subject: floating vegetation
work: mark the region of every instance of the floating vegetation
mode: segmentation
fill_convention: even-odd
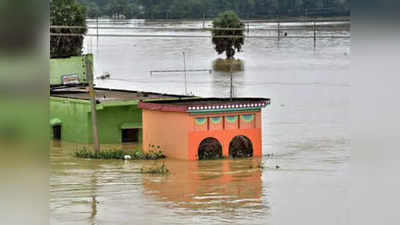
[[[148,152],[138,151],[127,151],[118,149],[106,150],[98,152],[96,152],[90,151],[86,148],[81,149],[81,150],[74,152],[74,156],[78,158],[93,159],[107,159],[105,160],[111,159],[128,160],[126,159],[137,160],[152,160],[165,159],[166,157],[162,152],[161,150],[157,151],[152,151],[152,150]]]
[[[144,174],[168,174],[169,172],[169,170],[164,163],[162,165],[158,167],[146,168],[141,168],[140,172]]]
[[[231,65],[232,67],[232,72],[244,71],[244,63],[239,59],[224,59],[218,58],[220,59],[215,60],[213,65],[213,69],[216,71],[230,72],[231,70]]]

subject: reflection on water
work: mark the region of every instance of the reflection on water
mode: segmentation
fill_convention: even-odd
[[[99,224],[121,217],[117,221],[134,221],[136,217],[123,209],[130,209],[139,214],[146,214],[146,205],[150,204],[161,208],[159,213],[166,217],[171,217],[165,221],[178,221],[172,216],[177,215],[182,219],[198,216],[209,224],[217,224],[218,221],[225,220],[245,221],[251,218],[263,218],[269,214],[268,202],[263,197],[264,191],[261,179],[260,159],[223,160],[190,162],[177,160],[147,161],[90,160],[73,158],[72,153],[79,146],[75,144],[62,143],[61,145],[55,141],[52,145],[51,160],[51,204],[52,224]],[[163,162],[171,172],[167,175],[141,174],[139,168],[160,166]],[[214,223],[207,220],[212,217],[218,218]],[[157,224],[162,222],[158,217]],[[149,217],[148,221],[155,219]]]
[[[245,69],[244,65],[245,65],[243,61],[239,59],[225,59],[219,58],[214,61],[213,62],[213,70],[219,72],[235,72],[244,71]]]
[[[149,176],[143,177],[143,184],[147,194],[157,197],[158,200],[167,202],[174,207],[188,209],[184,212],[190,214],[194,212],[197,214],[207,215],[224,213],[226,217],[236,216],[241,211],[247,209],[254,217],[257,213],[267,213],[263,210],[268,206],[261,199],[262,193],[261,172],[258,166],[260,160],[254,159],[249,160],[227,160],[205,161],[194,162],[168,161],[166,165],[171,169],[171,175],[162,178]]]

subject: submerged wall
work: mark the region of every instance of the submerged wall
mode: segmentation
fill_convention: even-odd
[[[185,112],[172,112],[143,109],[143,147],[145,151],[161,149],[167,157],[171,158],[189,160],[195,160],[199,159],[198,151],[201,142],[208,138],[215,138],[222,147],[222,156],[229,157],[230,144],[235,137],[242,136],[246,137],[251,142],[253,158],[262,156],[261,141],[261,110],[246,111],[238,112],[210,113],[192,114]]]
[[[192,122],[190,127],[189,136],[189,141],[190,151],[189,160],[196,160],[198,157],[198,149],[201,142],[205,139],[211,137],[216,139],[222,145],[222,155],[225,157],[229,157],[230,145],[234,138],[239,136],[243,136],[249,139],[251,143],[253,153],[253,157],[260,157],[262,154],[262,140],[261,135],[262,131],[261,126],[261,110],[256,111],[231,112],[208,114],[195,114],[191,115]]]
[[[93,137],[90,108],[90,102],[86,100],[82,100],[54,97],[50,97],[50,126],[61,125],[61,139],[70,142],[86,144],[90,144],[93,143]],[[97,116],[99,140],[101,144],[118,144],[122,143],[122,129],[139,129],[139,143],[142,143],[142,133],[141,129],[142,125],[142,120],[141,109],[138,108],[136,102],[120,102],[116,101],[111,104],[97,104]],[[52,128],[51,130],[51,135],[53,135]]]
[[[98,126],[98,130],[99,138],[100,142],[104,144],[113,144],[122,142],[122,129],[139,129],[139,143],[143,142],[142,141],[142,114],[141,109],[138,108],[137,105],[131,105],[125,106],[121,105],[123,106],[105,107],[102,109],[97,111]],[[92,124],[90,119],[90,126]]]
[[[92,134],[90,124],[89,125],[90,117],[90,106],[89,101],[62,98],[54,97],[50,97],[50,104],[49,102],[50,110],[49,114],[50,116],[50,126],[61,125],[61,139],[70,142],[85,143],[89,143]]]
[[[189,156],[188,135],[191,120],[188,113],[178,112],[166,112],[143,109],[143,151],[157,150],[155,151],[161,150],[168,158],[182,159],[187,160]]]

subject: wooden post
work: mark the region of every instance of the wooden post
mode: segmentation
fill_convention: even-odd
[[[94,90],[94,86],[93,81],[94,79],[92,66],[93,66],[92,62],[89,59],[87,54],[85,57],[85,61],[87,78],[89,85],[89,90],[91,109],[92,128],[93,130],[93,140],[95,153],[100,151],[100,146],[98,138],[97,119],[96,102],[96,98]]]

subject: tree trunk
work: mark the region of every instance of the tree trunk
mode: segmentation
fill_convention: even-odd
[[[227,59],[229,59],[233,58],[234,54],[235,56],[235,50],[233,48],[230,48],[226,49],[226,55]]]

